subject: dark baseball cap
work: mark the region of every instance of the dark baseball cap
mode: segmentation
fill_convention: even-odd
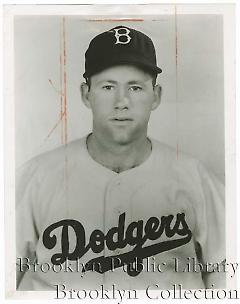
[[[161,73],[162,71],[157,65],[156,58],[156,54],[153,42],[148,36],[141,32],[124,26],[117,26],[94,37],[90,43],[85,55],[85,72],[83,76],[85,79],[112,66],[122,64],[129,64],[138,66],[138,67],[155,74]]]

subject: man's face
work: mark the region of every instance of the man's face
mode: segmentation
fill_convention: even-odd
[[[134,66],[121,65],[109,68],[91,77],[91,83],[90,88],[83,84],[82,87],[82,96],[85,103],[92,110],[93,118],[93,133],[99,138],[105,141],[111,141],[122,145],[130,143],[136,140],[147,136],[147,127],[151,111],[157,107],[160,101],[160,90],[159,86],[153,86],[151,75]]]

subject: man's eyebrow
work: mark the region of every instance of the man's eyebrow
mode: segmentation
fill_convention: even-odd
[[[129,85],[136,84],[143,84],[147,82],[145,79],[145,81],[141,80],[133,80],[128,82]]]
[[[111,80],[100,80],[96,83],[99,84],[106,83],[117,84],[117,81]]]

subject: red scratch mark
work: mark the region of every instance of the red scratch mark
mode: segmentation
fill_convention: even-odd
[[[66,145],[68,141],[67,124],[67,77],[66,66],[67,62],[66,45],[66,37],[65,22],[65,18],[63,17],[61,22],[60,31],[60,54],[59,58],[60,62],[60,69],[59,73],[60,77],[60,90],[57,89],[54,85],[51,79],[48,79],[49,82],[54,89],[60,96],[60,114],[59,119],[49,132],[45,140],[49,138],[58,125],[61,123],[61,143]]]
[[[49,132],[46,138],[44,139],[46,140],[50,137],[53,132],[58,126],[62,121],[63,116],[64,118],[65,113],[63,112],[61,112],[60,117],[59,119],[53,127]],[[63,96],[63,93],[54,86],[53,83],[51,79],[48,79],[49,82],[54,89],[60,96],[61,100]]]
[[[61,129],[61,143],[63,144],[67,144],[68,139],[67,126],[67,77],[66,66],[67,62],[66,45],[66,32],[65,21],[65,17],[63,17],[62,20],[60,30],[60,58],[59,56],[60,62],[60,79],[61,91],[62,93],[60,97],[60,121],[62,122]]]
[[[123,21],[136,21],[141,22],[139,21],[144,21],[144,19],[138,18],[107,18],[105,19],[90,19],[87,21],[94,22],[100,22],[98,21],[105,22],[113,22],[118,21],[116,22]]]
[[[64,82],[64,86],[63,107],[63,111],[64,115],[63,120],[64,118],[63,125],[64,125],[63,128],[64,132],[63,134],[64,144],[67,144],[68,139],[67,128],[67,82],[66,63],[67,58],[66,51],[66,32],[65,21],[65,17],[63,17],[62,22],[62,27],[63,33],[62,31],[63,39],[63,72]]]
[[[178,131],[178,36],[177,19],[177,7],[175,4],[174,8],[175,6],[175,55],[176,73],[176,128]],[[177,134],[177,150],[176,148],[177,154],[177,160],[179,156],[179,154],[178,133]]]
[[[53,132],[61,122],[65,114],[66,113],[61,113],[62,116],[61,116],[57,122],[49,132],[46,138],[46,139],[50,137]]]
[[[66,40],[66,31],[65,18],[63,17],[61,21],[60,30],[60,54],[59,58],[60,62],[59,61],[60,71],[60,91],[57,90],[53,84],[51,79],[49,79],[49,82],[55,90],[59,93],[60,97],[60,115],[59,119],[50,131],[46,139],[50,137],[50,136],[61,122],[61,142],[66,146],[68,141],[67,124],[67,74],[66,67],[67,63]],[[64,162],[64,177],[65,181],[64,183],[66,191],[65,192],[66,197],[65,198],[68,204],[68,158],[66,152]]]
[[[63,88],[62,73],[63,75],[62,69],[63,65],[62,48],[62,36],[61,31],[62,33],[62,28],[60,28],[60,71],[59,76],[60,74],[60,80],[61,92],[63,92]],[[64,92],[62,95],[61,93],[60,100],[60,120],[62,123],[63,115],[63,98]],[[63,124],[61,124],[61,143],[63,143]]]
[[[66,28],[65,17],[62,18],[61,27],[61,37],[60,44],[61,42],[60,51],[60,72],[61,90],[63,93],[61,96],[60,101],[61,105],[60,112],[60,118],[62,122],[61,137],[62,143],[66,146],[68,142],[67,117],[67,70],[66,72],[67,64],[67,60],[66,39]],[[66,152],[64,160],[64,177],[65,183],[64,181],[65,193],[65,197],[67,208],[67,212],[69,212],[68,195],[68,157]]]
[[[177,29],[178,31],[177,26],[177,9],[175,4],[175,52],[176,64],[176,68],[177,70],[178,60],[178,44]]]
[[[55,87],[51,79],[48,79],[49,82],[53,88],[59,95],[63,95],[63,93]]]

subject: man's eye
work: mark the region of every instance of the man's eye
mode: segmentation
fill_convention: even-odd
[[[106,85],[102,87],[104,90],[112,90],[114,87],[111,85]]]
[[[135,86],[131,86],[130,89],[132,91],[141,91],[142,89],[142,87],[141,86],[133,85]]]

